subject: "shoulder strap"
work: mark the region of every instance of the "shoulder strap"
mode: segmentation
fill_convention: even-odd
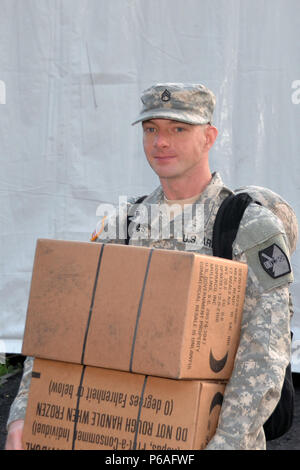
[[[213,248],[213,255],[224,258],[232,259],[232,245],[236,237],[240,222],[247,207],[253,200],[247,193],[240,193],[239,195],[231,194],[224,199],[218,211],[213,228],[213,238],[212,242]]]
[[[232,194],[225,198],[218,211],[215,221],[213,231],[213,255],[229,259],[232,259],[232,245],[236,237],[240,222],[247,207],[253,200],[247,193],[241,193],[236,195]],[[275,409],[267,421],[264,425],[264,430],[267,441],[275,439],[286,433],[291,427],[293,422],[294,402],[294,397],[295,393],[292,378],[291,363],[286,368],[284,381],[280,399]],[[256,203],[260,204],[257,200]]]
[[[246,208],[253,199],[246,193],[240,193],[236,195],[231,194],[225,198],[218,211],[215,221],[213,231],[213,255],[229,259],[232,259],[232,245],[236,237],[240,222],[242,218]],[[128,232],[128,228],[131,221],[132,216],[127,216],[127,237],[124,244],[129,245],[130,236]],[[140,204],[148,195],[144,195],[136,200],[134,204]]]

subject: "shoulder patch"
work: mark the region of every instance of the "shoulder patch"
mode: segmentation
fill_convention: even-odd
[[[279,234],[270,238],[266,241],[245,251],[248,267],[249,265],[249,274],[255,276],[260,287],[264,291],[266,291],[285,284],[293,282],[293,276],[292,269],[289,257],[289,252],[285,238],[282,234]]]
[[[274,279],[276,279],[287,274],[291,273],[291,266],[289,260],[287,256],[284,252],[277,244],[273,243],[270,246],[259,251],[259,256],[260,262],[264,270]]]

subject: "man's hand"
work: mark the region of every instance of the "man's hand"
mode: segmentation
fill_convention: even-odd
[[[22,441],[22,437],[24,425],[24,420],[18,420],[11,422],[8,429],[8,433],[5,448],[5,450],[23,450]]]

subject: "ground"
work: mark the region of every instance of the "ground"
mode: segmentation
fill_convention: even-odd
[[[267,450],[300,450],[300,374],[294,374],[293,376],[296,393],[295,412],[293,425],[290,431],[285,435],[278,439],[267,443]],[[18,390],[19,384],[21,377],[21,372],[9,376],[4,383],[0,384],[0,450],[4,449],[6,438],[6,424],[9,411],[12,402]]]

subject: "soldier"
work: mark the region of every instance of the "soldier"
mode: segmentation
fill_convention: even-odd
[[[268,208],[252,203],[246,209],[233,245],[233,259],[248,264],[249,270],[239,346],[232,375],[227,385],[216,434],[208,444],[207,449],[250,450],[266,449],[266,442],[263,427],[279,400],[286,367],[290,359],[290,318],[288,285],[293,280],[289,254],[295,249],[297,237],[297,223],[292,209],[282,199],[273,206],[282,212],[285,224]],[[132,216],[129,243],[134,245],[181,250],[191,250],[207,255],[212,255],[212,230],[217,211],[225,197],[232,192],[223,183],[219,174],[210,172],[209,152],[217,137],[218,130],[211,124],[216,99],[212,92],[202,85],[178,84],[167,83],[156,85],[146,90],[142,96],[143,109],[135,123],[142,122],[144,151],[151,167],[159,177],[160,186],[147,196],[136,212],[135,204],[129,203],[129,211]],[[19,392],[12,406],[8,423],[7,449],[21,447],[20,439],[25,412],[33,359],[27,358]],[[106,228],[115,224],[119,227],[127,225],[127,215],[122,213],[117,219],[109,218],[93,236],[94,241],[117,243],[125,243],[124,237],[110,239]],[[165,208],[176,203],[171,219],[162,217]],[[175,224],[187,212],[185,207],[192,208],[186,223]],[[261,188],[252,187],[252,193],[261,194]],[[175,226],[183,227],[182,231],[175,230]],[[269,199],[269,192],[262,202]]]

